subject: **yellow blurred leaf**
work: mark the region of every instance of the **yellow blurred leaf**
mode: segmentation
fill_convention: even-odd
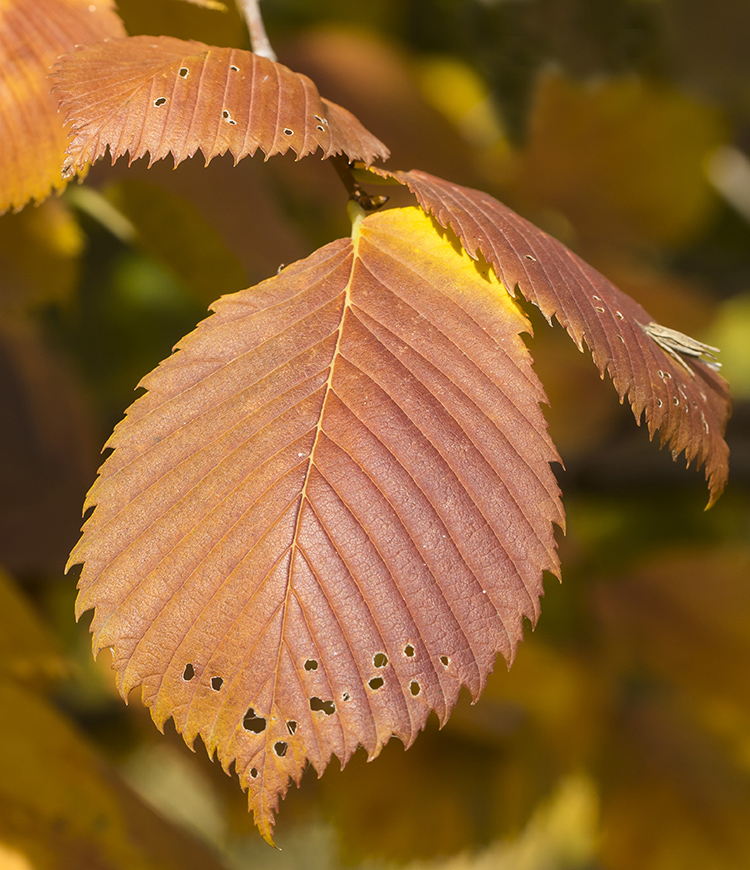
[[[528,143],[512,165],[510,186],[515,195],[542,207],[559,209],[582,234],[594,238],[611,237],[639,243],[674,245],[684,243],[704,227],[714,210],[715,195],[706,177],[704,165],[709,154],[725,140],[726,132],[717,112],[669,87],[645,81],[633,76],[603,80],[587,84],[575,82],[555,73],[541,77],[533,108]]]
[[[37,208],[23,210],[21,214],[0,216],[0,311],[23,311],[48,301],[65,299],[73,290],[79,274],[79,263],[84,245],[83,233],[72,214],[63,202],[52,199]]]
[[[125,787],[50,704],[17,686],[0,680],[0,867],[5,851],[21,868],[29,864],[36,870],[185,870],[218,870],[221,866],[207,848],[155,815]]]
[[[16,586],[10,576],[0,568],[0,674],[22,681],[32,680],[38,677],[53,678],[65,675],[68,665],[51,633]]]

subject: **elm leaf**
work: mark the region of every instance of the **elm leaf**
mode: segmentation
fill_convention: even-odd
[[[367,164],[389,157],[388,149],[345,109],[320,97],[312,80],[253,52],[167,37],[137,36],[114,40],[82,50],[62,58],[56,69],[56,91],[73,133],[64,170],[69,173],[103,157],[109,147],[113,162],[128,151],[130,162],[149,153],[151,163],[172,154],[176,165],[201,150],[207,163],[216,156],[231,152],[236,162],[260,149],[267,157],[293,151],[299,159],[321,149],[324,158],[341,153]]]
[[[539,405],[546,398],[519,333],[528,329],[527,318],[487,266],[469,258],[456,239],[415,206],[357,218],[352,239],[337,240],[253,288],[219,299],[209,317],[141,385],[147,392],[132,405],[106,445],[111,449],[85,504],[94,508],[68,566],[83,562],[76,613],[96,608],[91,627],[95,652],[109,646],[123,697],[137,685],[159,728],[171,717],[190,746],[198,735],[227,771],[233,763],[263,836],[272,843],[273,815],[291,780],[298,783],[308,760],[320,775],[334,754],[345,764],[360,744],[373,759],[393,734],[410,746],[433,709],[444,724],[463,684],[478,698],[499,651],[510,664],[522,635],[523,617],[537,621],[543,571],[559,573],[553,524],[565,521],[551,462],[558,461]]]
[[[77,43],[96,42],[108,36],[124,36],[124,29],[111,0],[102,0],[95,4],[80,0],[5,0],[0,6],[0,67],[2,78],[0,89],[0,140],[3,149],[0,164],[0,214],[8,209],[19,209],[31,199],[40,201],[64,184],[60,173],[67,137],[57,109],[57,100],[50,95],[49,68],[59,56],[72,50]]]
[[[728,448],[723,436],[732,407],[727,384],[718,374],[714,348],[654,322],[647,311],[569,249],[486,193],[454,184],[421,171],[395,172],[379,169],[375,172],[406,184],[426,211],[432,214],[442,226],[452,228],[471,257],[483,256],[511,293],[518,291],[541,310],[549,322],[554,317],[564,326],[580,351],[586,343],[601,374],[610,376],[622,403],[627,395],[638,424],[644,413],[650,437],[659,429],[662,443],[669,446],[675,459],[684,450],[688,465],[695,460],[698,467],[704,466],[712,506],[724,490],[728,473]]]

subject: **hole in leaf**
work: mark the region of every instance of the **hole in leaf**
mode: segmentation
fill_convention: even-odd
[[[314,671],[318,669],[318,662],[312,659],[308,659],[304,665],[305,670],[310,671]]]
[[[314,118],[319,124],[323,125],[327,125],[327,120],[316,114],[315,116],[314,114]]]
[[[226,109],[222,111],[222,118],[227,121],[228,124],[232,125],[236,125],[237,122],[231,118],[230,112]]]
[[[310,709],[313,711],[322,711],[328,716],[332,715],[335,711],[335,704],[333,700],[325,701],[318,697],[312,697],[310,700]]]
[[[369,680],[368,685],[373,691],[379,690],[384,684],[384,679],[380,677],[376,677]]]
[[[284,757],[286,754],[288,748],[288,744],[283,741],[277,741],[274,745],[274,752],[280,757]]]
[[[230,65],[230,70],[236,72],[238,72],[240,68],[235,65]]]
[[[191,663],[187,663],[184,670],[183,675],[183,681],[189,681],[193,679],[195,675],[195,668]]]
[[[448,656],[444,655],[440,657],[440,661],[441,663],[444,667],[448,667],[450,663],[450,660]]]
[[[163,106],[167,103],[167,99],[165,97],[161,97],[154,100],[154,105],[155,107],[159,107]]]
[[[408,657],[413,657],[415,654],[415,650],[413,646],[411,644],[407,644],[404,648],[404,655]]]
[[[210,679],[211,688],[216,691],[220,690],[222,686],[224,681],[222,677],[218,676],[215,676]]]
[[[290,136],[294,135],[294,131],[293,130],[289,128],[285,128],[284,131],[283,131],[286,136]]]
[[[257,716],[255,711],[251,706],[248,710],[243,719],[243,725],[244,729],[253,733],[260,734],[265,730],[267,723],[265,718]]]
[[[186,78],[189,74],[189,70],[187,67],[183,67],[179,69],[179,74],[182,78]]]
[[[344,692],[342,695],[342,701],[346,702],[350,700],[351,697],[349,692]]]
[[[388,658],[386,654],[381,652],[374,655],[373,659],[373,663],[374,667],[379,668],[384,668],[388,663]]]
[[[257,768],[253,767],[250,771],[249,773],[250,777],[254,779],[258,777],[258,772]]]
[[[294,735],[297,729],[297,722],[293,720],[289,720],[286,724],[287,725],[287,729],[290,735]]]
[[[317,130],[322,131],[320,132],[325,132],[325,127],[321,125],[317,125]]]
[[[530,254],[526,254],[528,255],[525,255],[526,259],[536,262],[536,257]]]
[[[413,680],[410,684],[409,688],[412,696],[416,696],[420,694],[421,688],[417,680]]]

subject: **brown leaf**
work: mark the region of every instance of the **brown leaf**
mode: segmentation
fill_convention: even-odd
[[[440,224],[455,231],[466,251],[473,257],[482,254],[511,293],[516,288],[550,320],[556,316],[581,351],[586,343],[600,372],[611,377],[622,402],[627,395],[638,424],[644,412],[650,437],[659,429],[662,442],[670,447],[674,458],[684,450],[688,464],[704,465],[712,505],[721,494],[728,474],[728,448],[723,437],[731,409],[727,383],[716,373],[711,348],[653,322],[648,312],[570,250],[488,194],[445,181],[421,171],[393,172],[377,169],[378,175],[393,177],[409,187],[425,210],[433,214]]]
[[[201,150],[207,162],[230,150],[236,162],[260,148],[267,157],[293,150],[299,159],[321,149],[324,158],[341,153],[367,164],[389,157],[388,149],[348,111],[320,97],[312,80],[270,60],[247,51],[164,37],[138,36],[106,42],[77,52],[62,59],[56,69],[57,93],[73,132],[64,171],[70,172],[102,157],[109,146],[113,161],[129,152],[130,162],[149,153],[151,163],[172,154],[176,165]]]
[[[0,213],[10,208],[18,209],[31,199],[42,200],[53,190],[63,186],[60,168],[64,156],[66,136],[57,108],[57,100],[50,96],[49,68],[59,55],[71,51],[76,44],[95,42],[109,36],[124,36],[124,29],[115,11],[112,0],[102,0],[95,4],[80,0],[5,0],[0,9],[0,68],[3,72],[0,90],[0,140],[3,149],[0,164]]]
[[[564,522],[558,489],[548,463],[557,459],[538,403],[545,398],[519,334],[528,321],[486,266],[481,270],[421,209],[409,208],[366,217],[352,239],[338,240],[252,289],[224,298],[177,352],[141,383],[149,391],[134,403],[106,446],[114,448],[86,502],[95,508],[69,564],[83,563],[77,612],[97,608],[92,624],[95,651],[111,646],[123,696],[138,684],[159,727],[171,716],[189,744],[199,735],[227,770],[233,761],[263,834],[270,842],[274,811],[291,778],[298,782],[308,758],[320,775],[334,753],[345,764],[360,743],[373,759],[393,733],[409,746],[433,709],[445,723],[463,684],[477,698],[500,651],[510,663],[522,634],[522,616],[537,620],[543,570],[558,572],[552,524]]]

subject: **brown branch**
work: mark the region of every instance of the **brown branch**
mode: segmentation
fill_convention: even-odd
[[[329,159],[349,194],[349,198],[361,206],[363,210],[367,212],[379,209],[390,199],[387,195],[370,195],[362,188],[355,178],[351,170],[351,166],[345,155],[339,154]]]
[[[251,46],[254,53],[274,61],[278,60],[266,33],[259,5],[260,0],[236,0],[238,6],[246,21],[249,33]]]

